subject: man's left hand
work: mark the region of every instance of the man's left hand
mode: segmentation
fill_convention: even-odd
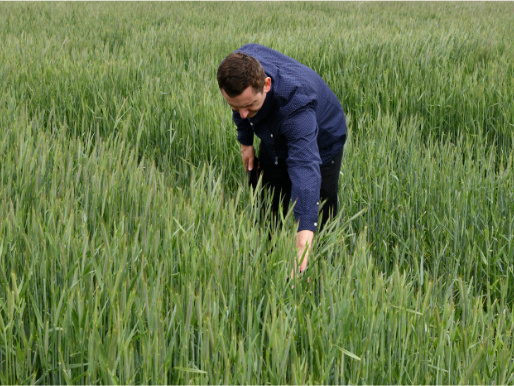
[[[295,273],[300,273],[306,270],[308,261],[309,253],[312,243],[314,232],[307,230],[303,230],[296,233],[296,239],[297,257],[295,261],[295,267],[291,272],[290,279],[294,278]]]

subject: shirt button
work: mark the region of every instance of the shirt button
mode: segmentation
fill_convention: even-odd
[[[319,202],[316,202],[316,205],[319,205]]]
[[[314,226],[317,226],[318,225],[316,221],[314,224]]]
[[[273,138],[273,134],[271,134],[271,138]]]
[[[250,122],[250,125],[253,126],[253,124],[254,123]]]

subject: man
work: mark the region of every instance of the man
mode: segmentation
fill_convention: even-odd
[[[233,119],[237,127],[243,163],[246,171],[262,173],[263,186],[272,192],[272,209],[276,216],[282,202],[284,214],[292,198],[294,205],[294,214],[299,227],[296,236],[297,256],[295,267],[291,273],[291,279],[297,271],[302,272],[307,268],[309,248],[312,244],[313,236],[318,227],[318,211],[322,203],[322,227],[329,217],[337,214],[337,201],[339,173],[347,131],[345,118],[341,104],[333,92],[314,70],[281,53],[257,44],[247,44],[225,58],[218,68],[217,77],[219,88],[224,98],[233,110]],[[254,134],[261,139],[257,163],[253,144]]]

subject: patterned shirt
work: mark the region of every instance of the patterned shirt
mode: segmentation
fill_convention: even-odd
[[[264,104],[254,117],[242,119],[238,112],[233,111],[233,119],[238,129],[238,141],[244,145],[253,145],[254,134],[260,138],[262,147],[273,160],[285,159],[292,185],[291,198],[295,204],[294,209],[295,219],[299,222],[298,230],[307,230],[316,231],[317,227],[321,180],[320,165],[328,163],[344,146],[347,131],[346,122],[342,107],[335,94],[314,70],[281,53],[266,47],[254,43],[243,46],[238,51],[254,57],[261,63],[267,76],[271,78],[271,89],[267,94]]]

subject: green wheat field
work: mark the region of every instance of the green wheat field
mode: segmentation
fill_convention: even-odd
[[[514,384],[514,3],[285,3],[147,2],[143,3],[0,3],[0,384]],[[290,213],[283,227],[272,233],[258,224],[262,215],[255,193],[248,189],[230,110],[217,89],[216,70],[224,56],[249,42],[265,44],[315,69],[336,93],[347,116],[349,133],[341,170],[339,215],[315,239],[307,276],[296,279],[294,289],[285,280],[295,256],[294,219]]]

